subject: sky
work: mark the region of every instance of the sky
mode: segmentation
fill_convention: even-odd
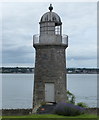
[[[4,2],[6,3],[2,3],[2,16],[0,16],[0,22],[2,18],[2,27],[0,25],[0,29],[2,28],[2,40],[0,44],[2,44],[2,62],[2,66],[14,66],[18,67],[21,66],[25,66],[34,67],[35,65],[35,50],[33,47],[33,35],[35,34],[39,34],[39,23],[41,16],[45,13],[49,11],[48,9],[50,2],[21,2]],[[69,37],[69,44],[67,49],[66,50],[66,66],[72,68],[77,67],[82,68],[97,67],[97,3],[95,2],[52,2],[53,7],[53,11],[57,13],[61,18],[62,22],[62,29],[63,27],[62,33],[68,35]]]

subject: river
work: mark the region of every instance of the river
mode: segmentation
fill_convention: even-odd
[[[0,79],[0,84],[2,81],[2,108],[5,109],[10,109],[25,108],[32,108],[33,94],[34,76],[33,74],[2,74],[2,79]],[[76,96],[76,103],[78,102],[82,102],[86,103],[89,107],[96,107],[97,105],[97,75],[95,74],[68,74],[67,77],[67,89],[71,92]]]

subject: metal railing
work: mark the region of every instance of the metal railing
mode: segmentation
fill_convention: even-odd
[[[34,36],[33,34],[33,45],[36,44],[40,43],[39,42],[39,34],[35,34]]]
[[[39,40],[39,34],[35,34],[34,36],[33,34],[33,46],[35,44],[39,44],[40,43]],[[62,44],[66,45],[67,47],[68,45],[68,36],[64,34],[62,36]]]
[[[62,37],[62,44],[64,44],[68,46],[68,35],[63,34]]]

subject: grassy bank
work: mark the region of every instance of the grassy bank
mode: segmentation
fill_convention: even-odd
[[[64,116],[52,114],[44,114],[40,115],[36,114],[34,115],[20,116],[3,116],[3,118],[97,118],[97,115],[93,114],[85,114],[77,116]]]

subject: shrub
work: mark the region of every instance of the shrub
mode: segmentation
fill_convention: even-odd
[[[73,94],[68,90],[67,93],[67,102],[70,103],[75,104],[75,95]]]
[[[78,106],[68,103],[58,103],[55,108],[54,111],[55,114],[67,116],[74,116],[79,115],[84,113],[84,108]]]
[[[86,108],[89,107],[85,104],[87,103],[80,102],[76,104],[78,105],[76,106],[84,107],[82,108]]]

